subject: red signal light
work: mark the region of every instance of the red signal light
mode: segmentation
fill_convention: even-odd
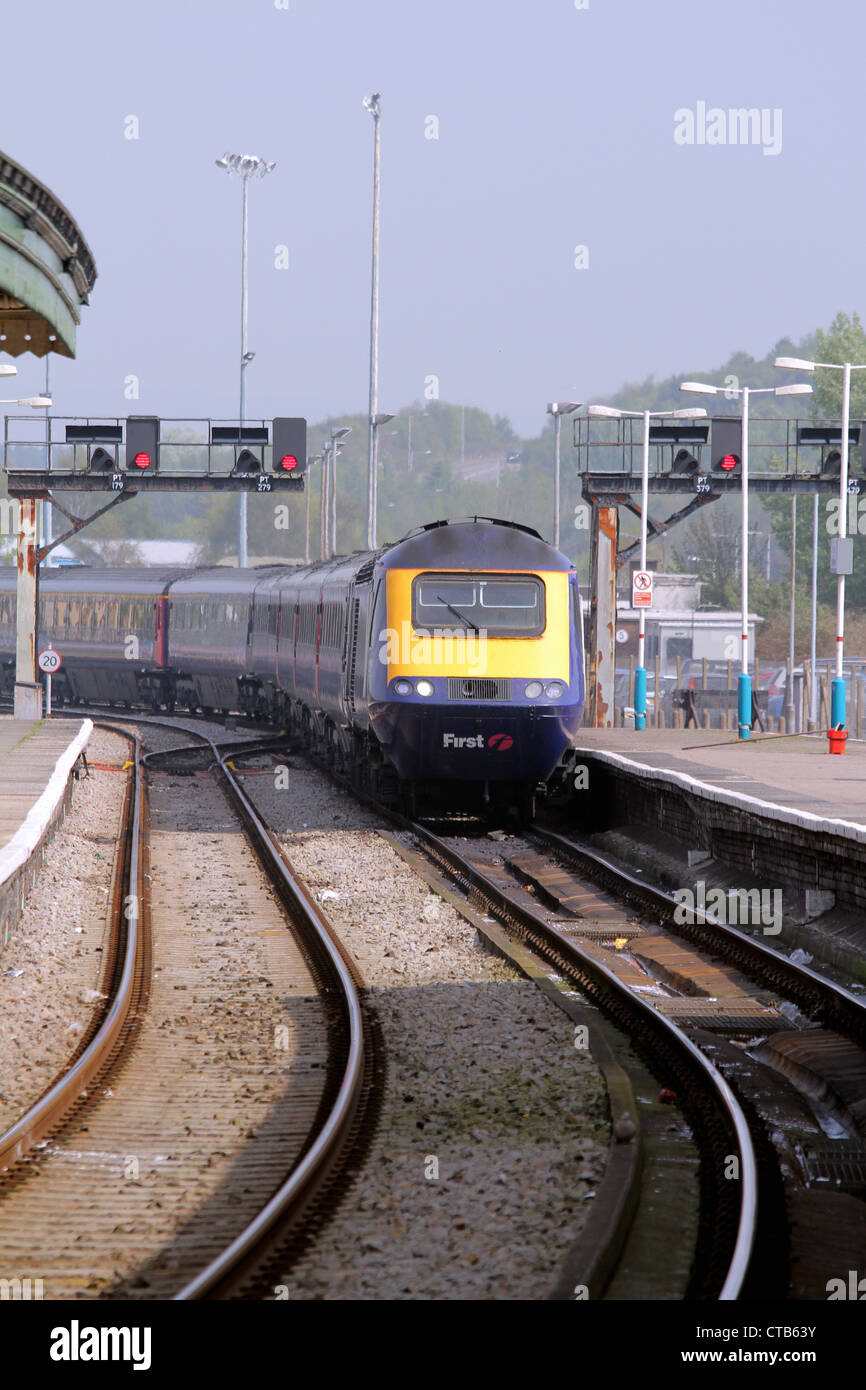
[[[280,460],[279,467],[285,471],[294,471],[298,466],[298,460],[296,456],[292,454],[285,454]]]
[[[739,460],[734,454],[727,454],[719,461],[719,467],[726,472],[731,472],[737,467]]]
[[[145,469],[150,467],[151,463],[151,458],[149,454],[145,452],[140,452],[135,455],[133,462],[135,466],[140,469]]]

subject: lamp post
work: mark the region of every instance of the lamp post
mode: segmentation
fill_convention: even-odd
[[[255,355],[247,350],[248,302],[248,184],[251,178],[260,180],[275,167],[275,163],[266,161],[254,155],[226,154],[215,161],[216,165],[233,175],[238,175],[242,181],[242,259],[241,286],[241,338],[239,424],[243,426],[245,415],[245,371]],[[247,494],[243,490],[238,497],[238,567],[245,567],[247,563]]]
[[[841,370],[843,374],[842,431],[840,476],[839,539],[847,538],[847,520],[851,375],[853,371],[866,370],[866,364],[838,363],[823,363],[788,357],[777,357],[774,363],[776,367],[785,370],[803,370],[811,372],[817,369]],[[844,628],[845,574],[837,571],[836,653],[835,677],[831,684],[830,730],[844,730],[846,723],[846,695],[844,677]]]
[[[776,396],[810,394],[812,387],[796,385],[772,388],[724,387],[695,382],[683,382],[680,391],[710,395],[723,394],[727,397],[737,395],[741,397],[742,406],[741,559],[741,609],[742,627],[741,650],[741,670],[738,680],[738,737],[743,740],[750,739],[752,716],[752,697],[751,680],[748,667],[749,656],[748,645],[748,503],[749,398],[755,394],[772,394]]]
[[[547,405],[547,413],[553,416],[554,422],[554,504],[553,546],[558,549],[560,532],[559,524],[560,512],[560,441],[561,419],[563,415],[568,415],[579,409],[582,403],[576,402],[552,402]]]
[[[375,422],[378,408],[378,347],[379,325],[379,213],[380,191],[380,93],[364,99],[363,105],[373,118],[374,124],[373,207],[371,297],[369,398],[368,421],[368,485],[367,546],[370,551],[376,548],[377,472],[377,431]]]
[[[812,575],[811,601],[810,666],[810,701],[809,732],[814,732],[817,727],[819,714],[819,695],[816,666],[817,624],[818,556],[819,497],[816,491],[813,495]]]
[[[749,530],[749,536],[761,537],[766,540],[767,545],[766,552],[765,578],[768,585],[771,583],[771,553],[772,537],[770,533],[759,529]]]
[[[336,459],[342,449],[342,444],[346,437],[352,432],[351,427],[342,427],[331,430],[330,456],[329,469],[330,538],[329,551],[333,556],[336,552]]]
[[[708,412],[702,407],[688,408],[672,411],[623,411],[610,407],[595,405],[589,407],[588,414],[592,417],[620,418],[629,417],[643,419],[640,560],[640,569],[645,571],[647,562],[648,494],[650,424],[651,418],[664,417],[678,419],[689,419],[704,418]],[[647,676],[645,664],[645,626],[646,610],[642,607],[639,614],[638,659],[635,671],[634,692],[635,730],[646,729],[646,692]],[[658,690],[655,694],[658,701]]]
[[[316,463],[321,463],[324,457],[323,453],[307,457],[307,476],[305,480],[305,544],[304,557],[305,563],[309,564],[311,559],[310,550],[310,477],[309,470]]]
[[[373,439],[373,456],[378,474],[378,429],[395,418],[393,413],[377,413],[372,417],[371,424]],[[373,501],[374,509],[373,518],[373,540],[375,548],[377,531],[376,520],[376,512],[378,496],[378,477],[374,486]]]

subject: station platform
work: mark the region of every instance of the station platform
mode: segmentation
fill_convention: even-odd
[[[89,740],[93,727],[91,720],[24,721],[0,716],[0,950],[10,935],[40,864],[44,845],[65,811],[71,797],[72,773]]]
[[[826,734],[810,736],[759,735],[745,741],[719,730],[583,729],[575,738],[575,747],[603,761],[651,779],[664,780],[715,800],[811,830],[823,829],[866,844],[866,741],[848,741],[844,755],[829,755]]]

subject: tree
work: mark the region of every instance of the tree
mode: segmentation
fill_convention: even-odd
[[[816,335],[816,360],[829,363],[866,364],[866,332],[856,311],[851,317],[839,311],[826,333],[819,329]],[[843,372],[818,370],[813,377],[813,401],[815,418],[838,421],[842,413]],[[852,421],[866,418],[866,373],[851,373],[850,416]]]

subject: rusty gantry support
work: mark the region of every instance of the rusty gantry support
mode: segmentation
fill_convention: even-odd
[[[42,718],[42,685],[37,676],[37,654],[39,591],[39,565],[52,550],[113,507],[138,495],[133,489],[115,494],[110,502],[91,515],[83,518],[75,517],[49,493],[21,494],[18,498],[18,534],[16,604],[16,670],[14,704],[14,717],[30,720]],[[71,528],[40,549],[38,541],[38,508],[40,500],[50,500],[72,523]]]
[[[590,568],[592,591],[590,610],[589,714],[588,723],[594,727],[612,727],[615,701],[616,594],[618,522],[618,510],[616,505],[593,504],[591,509]]]
[[[42,687],[37,678],[36,658],[38,594],[38,500],[32,495],[19,499],[17,600],[16,623],[16,670],[14,694],[14,717],[33,720],[42,718]]]

